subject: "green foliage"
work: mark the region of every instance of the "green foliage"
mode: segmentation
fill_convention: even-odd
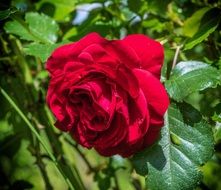
[[[15,13],[17,10],[16,8],[12,7],[6,10],[0,11],[0,21],[6,19],[11,15]]]
[[[37,189],[67,189],[73,186],[77,189],[125,189],[129,190],[138,189],[172,189],[196,189],[200,190],[207,189],[219,190],[221,186],[221,164],[221,102],[220,98],[221,70],[221,38],[220,33],[221,23],[221,1],[206,1],[186,0],[179,1],[163,0],[116,0],[112,1],[96,0],[41,0],[37,1],[25,0],[11,0],[1,9],[0,16],[2,29],[0,35],[0,85],[1,89],[0,98],[0,189],[32,188]],[[159,41],[164,45],[165,53],[165,60],[162,72],[162,78],[170,98],[171,104],[165,116],[165,125],[161,131],[161,135],[155,144],[139,153],[129,160],[117,157],[105,158],[98,155],[95,151],[83,149],[77,145],[70,137],[53,128],[54,118],[45,104],[46,91],[48,83],[48,74],[45,70],[45,62],[55,48],[65,43],[78,40],[89,32],[98,32],[104,37],[111,39],[118,39],[132,33],[143,33]],[[7,92],[6,96],[10,103],[4,98],[4,92],[2,88]],[[132,172],[134,167],[139,175]],[[146,186],[143,176],[145,176]]]
[[[50,55],[54,49],[61,45],[62,44],[47,44],[31,43],[33,44],[28,44],[28,45],[24,47],[24,52],[28,55],[30,55],[34,56],[39,57],[42,62],[45,62]]]
[[[198,31],[200,26],[200,22],[205,13],[209,11],[207,10],[211,10],[210,9],[209,7],[205,7],[197,11],[190,17],[185,20],[183,28],[183,34],[189,37],[193,37],[194,34]]]
[[[54,20],[47,16],[42,14],[34,13],[28,13],[25,15],[25,19],[29,27],[30,32],[39,39],[40,39],[41,42],[49,43],[53,43],[57,41],[57,34],[59,29],[57,24]]]
[[[128,6],[130,10],[137,13],[142,7],[144,2],[141,0],[133,1],[135,0],[128,0]]]
[[[185,46],[185,50],[192,49],[193,47],[201,42],[206,39],[209,35],[215,31],[218,26],[219,23],[221,18],[221,14],[219,9],[214,8],[205,13],[202,19],[201,18],[201,23],[199,27],[199,28],[195,34],[192,38],[188,40]],[[191,27],[190,25],[189,27]]]
[[[185,61],[187,62],[182,62],[178,63],[172,71],[170,78],[170,79],[165,82],[165,85],[170,96],[172,98],[175,100],[180,101],[184,100],[184,98],[196,91],[201,91],[207,88],[215,87],[219,84],[221,83],[221,73],[215,68],[207,64],[202,62],[192,61]]]
[[[63,21],[68,14],[75,10],[75,6],[76,2],[72,0],[42,0],[37,4],[39,8],[46,9],[52,9],[53,11],[53,15],[56,20],[60,20]],[[54,10],[55,7],[55,12]]]
[[[173,190],[180,189],[192,189],[199,183],[202,176],[199,167],[207,161],[209,160],[213,152],[213,137],[211,127],[201,118],[200,113],[195,110],[190,106],[185,104],[179,105],[171,104],[165,117],[165,125],[161,131],[161,137],[159,142],[143,152],[137,154],[133,159],[134,165],[137,172],[142,175],[148,175],[146,179],[147,184],[150,189],[157,190],[169,189]]]
[[[59,29],[57,23],[49,17],[45,15],[31,12],[32,13],[27,13],[25,16],[25,23],[23,20],[17,19],[15,21],[11,21],[7,23],[6,22],[5,29],[7,33],[11,33],[17,35],[22,39],[31,41],[35,41],[45,43],[51,43],[49,44],[56,42],[57,38],[57,34]]]
[[[24,47],[24,52],[28,55],[36,56],[36,57],[40,58],[42,62],[45,62],[54,49],[60,45],[61,45],[65,42],[55,44],[56,40],[57,42],[59,28],[58,24],[51,18],[46,15],[32,12],[25,14],[25,23],[23,20],[17,19],[16,20],[7,22],[4,28],[7,33],[9,33],[17,35],[22,39],[29,41],[33,41],[34,42],[29,44]]]
[[[4,28],[7,33],[8,33],[14,34],[20,36],[20,38],[25,40],[32,41],[36,41],[34,40],[38,41],[39,39],[32,34],[30,32],[28,28],[26,27],[28,26],[23,26],[23,24],[18,21],[11,21],[7,22]]]

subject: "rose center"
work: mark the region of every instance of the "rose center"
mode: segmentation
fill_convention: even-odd
[[[104,124],[105,119],[103,118],[105,117],[100,116],[96,116],[92,118],[94,119],[91,120],[91,122],[92,125],[99,124]]]

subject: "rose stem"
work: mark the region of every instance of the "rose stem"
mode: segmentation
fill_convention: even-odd
[[[82,158],[90,171],[92,172],[96,172],[96,168],[92,167],[88,160],[86,158],[84,154],[82,153],[77,144],[75,144],[69,140],[69,139],[65,137],[65,139],[64,137],[65,141],[75,148],[78,153]]]

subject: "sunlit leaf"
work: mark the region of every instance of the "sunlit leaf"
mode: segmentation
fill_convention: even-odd
[[[4,28],[8,34],[9,33],[14,34],[25,40],[38,42],[47,43],[55,43],[57,40],[57,35],[59,28],[57,23],[52,19],[46,15],[32,12],[30,12],[25,15],[25,23],[23,20],[17,19],[13,21],[10,21],[5,24]]]
[[[150,148],[143,151],[134,156],[133,163],[137,172],[138,173],[145,176],[147,175],[146,182],[148,186],[151,190],[163,190],[167,189],[174,190],[180,189],[184,190],[193,189],[199,182],[202,177],[200,170],[200,166],[202,165],[211,158],[213,151],[213,137],[211,128],[196,110],[189,105],[185,104],[179,105],[171,104],[165,116],[165,126],[162,128],[160,140]],[[179,141],[177,145],[170,136],[174,134]]]
[[[215,87],[219,84],[221,83],[221,76],[219,71],[215,68],[205,63],[196,61],[185,61],[187,62],[182,62],[178,63],[172,71],[170,78],[170,79],[165,82],[165,84],[168,94],[169,92],[170,97],[178,101],[181,101],[189,95],[194,92],[203,90],[207,88]]]
[[[27,55],[30,55],[35,56],[41,59],[42,62],[45,62],[50,55],[54,49],[61,45],[62,44],[44,44],[32,43],[34,44],[30,44],[26,46],[25,46],[24,50]]]
[[[204,14],[209,10],[211,9],[209,7],[205,7],[201,9],[200,9],[193,14],[192,16],[185,20],[183,28],[183,34],[189,37],[191,37],[196,33],[200,26],[200,22]]]
[[[184,50],[188,50],[191,49],[198,44],[205,40],[209,35],[215,31],[220,21],[221,17],[220,11],[218,8],[218,10],[214,8],[215,9],[212,9],[206,13],[201,21],[201,24],[199,29],[191,39],[189,39],[185,45],[185,46]]]
[[[39,38],[43,42],[53,43],[56,42],[57,38],[57,35],[59,28],[56,22],[52,19],[46,15],[32,12],[28,13],[27,13],[25,17],[27,23],[28,23],[30,31],[32,32],[32,34]]]
[[[38,41],[38,39],[30,33],[30,32],[27,27],[26,27],[19,22],[17,21],[10,21],[5,24],[4,28],[7,33],[14,34],[18,36],[22,39],[30,41]]]

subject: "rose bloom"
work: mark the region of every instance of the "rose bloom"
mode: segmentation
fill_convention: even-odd
[[[57,120],[55,126],[63,131],[69,132],[74,139],[78,143],[87,148],[94,148],[99,153],[104,156],[110,156],[118,154],[124,157],[128,157],[154,143],[158,137],[160,130],[164,123],[163,116],[168,107],[169,101],[167,94],[159,79],[164,56],[162,45],[146,36],[141,34],[137,34],[129,35],[121,40],[108,40],[103,38],[96,33],[90,33],[79,41],[61,46],[54,51],[47,61],[46,67],[49,72],[51,77],[47,95],[47,102]]]

